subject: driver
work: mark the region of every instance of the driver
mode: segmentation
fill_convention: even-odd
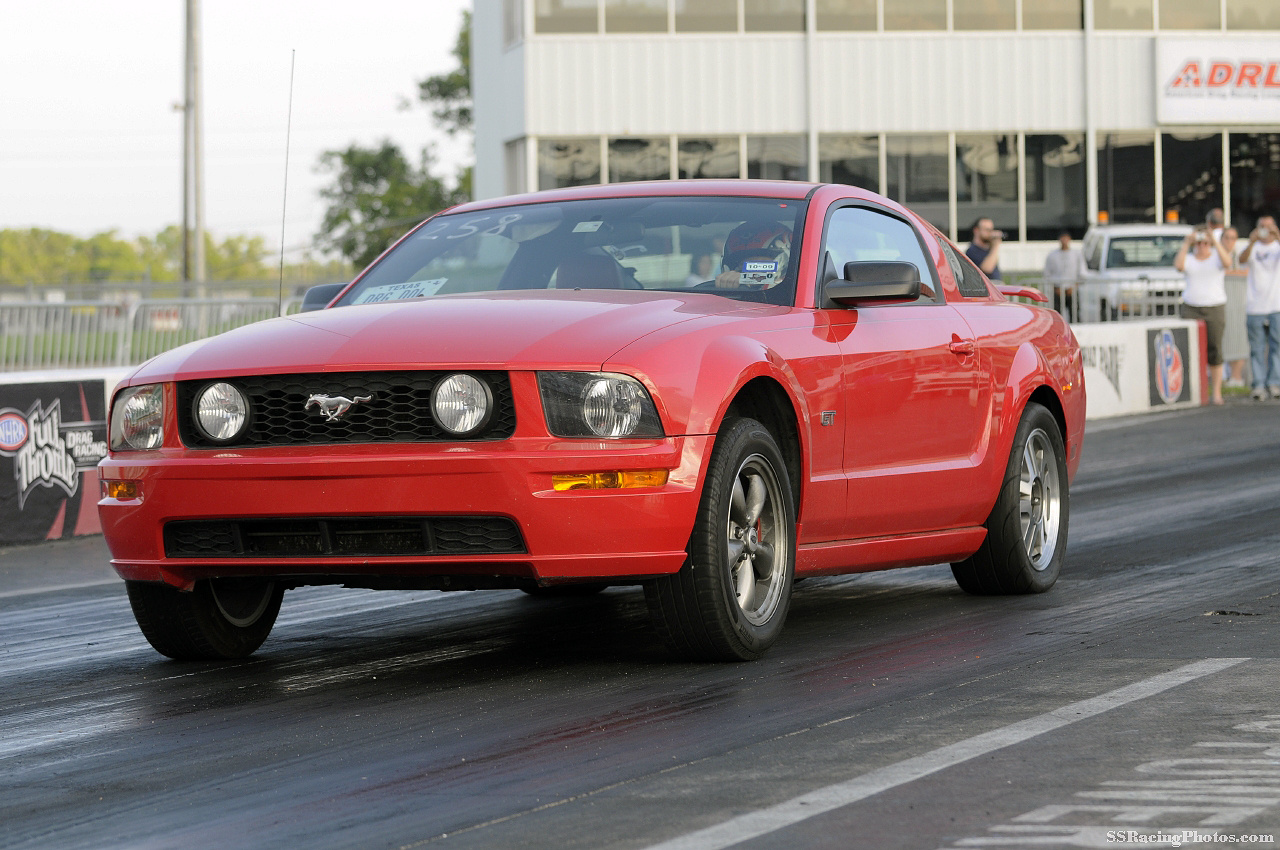
[[[780,283],[786,275],[792,240],[792,232],[787,226],[772,221],[745,222],[732,230],[724,242],[723,270],[715,279],[715,288],[746,288],[767,289]]]

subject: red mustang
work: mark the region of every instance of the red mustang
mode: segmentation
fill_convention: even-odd
[[[267,321],[168,352],[139,367],[116,392],[110,418],[110,456],[101,463],[103,529],[141,630],[159,652],[175,658],[230,658],[250,654],[267,638],[287,588],[316,583],[381,588],[521,588],[535,593],[586,592],[612,584],[643,584],[654,622],[676,654],[699,659],[755,659],[779,637],[795,578],[949,562],[962,589],[981,594],[1041,592],[1055,584],[1066,550],[1069,484],[1079,463],[1085,405],[1080,351],[1059,314],[1007,298],[929,224],[890,200],[849,186],[755,181],[683,181],[599,186],[472,203],[432,217],[402,239],[351,284],[318,288],[308,295],[325,309]]]

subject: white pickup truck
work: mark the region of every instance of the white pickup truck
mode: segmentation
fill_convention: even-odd
[[[1183,224],[1114,224],[1092,226],[1085,235],[1082,248],[1088,270],[1079,295],[1081,321],[1090,322],[1114,320],[1131,315],[1168,315],[1175,312],[1183,286],[1183,276],[1174,266],[1174,260],[1191,226]]]

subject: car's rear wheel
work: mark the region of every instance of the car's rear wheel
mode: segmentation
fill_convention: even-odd
[[[197,582],[192,592],[182,592],[166,584],[127,580],[126,587],[131,607],[140,628],[149,643],[161,654],[179,660],[221,660],[247,657],[260,647],[273,627],[281,605],[284,588],[273,581],[250,578],[224,578]]]
[[[650,612],[666,643],[680,656],[697,660],[755,660],[778,639],[789,608],[795,561],[795,507],[782,455],[771,433],[755,420],[739,419],[726,423],[717,435],[685,564],[678,573],[648,582],[645,587]]]
[[[1057,422],[1047,409],[1031,402],[1025,410],[1014,439],[1010,457],[997,501],[986,523],[987,536],[978,552],[964,561],[952,564],[952,571],[960,587],[968,593],[987,595],[1035,593],[1047,591],[1056,582],[1065,556],[1069,514],[1068,483],[1064,442]]]

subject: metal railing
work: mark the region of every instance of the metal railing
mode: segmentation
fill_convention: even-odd
[[[0,303],[0,372],[44,370],[86,367],[120,367],[134,365],[177,346],[282,314],[280,302],[275,298],[230,298],[130,300],[119,304],[94,301]],[[284,303],[284,314],[296,312],[302,299],[289,297]]]

